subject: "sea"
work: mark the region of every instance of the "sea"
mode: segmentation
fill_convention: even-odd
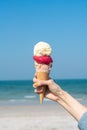
[[[8,81],[0,81],[0,106],[5,105],[30,105],[34,104],[35,105],[39,104],[39,95],[35,93],[34,94],[33,81],[31,80],[16,80],[10,81],[10,80]],[[87,79],[72,79],[58,80],[58,79],[54,81],[59,84],[61,87],[62,88],[69,93],[80,102],[83,104],[87,104]],[[44,103],[50,104],[48,103],[52,104],[53,102],[47,99],[44,99]]]

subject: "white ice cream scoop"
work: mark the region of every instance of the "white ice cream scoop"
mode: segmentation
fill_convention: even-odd
[[[52,52],[52,48],[51,47],[48,43],[40,41],[40,42],[37,43],[34,47],[34,55],[38,56],[42,56],[45,55],[50,56]]]

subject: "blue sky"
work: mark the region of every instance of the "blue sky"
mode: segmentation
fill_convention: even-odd
[[[52,47],[53,51],[52,56],[54,61],[53,63],[53,67],[51,72],[51,76],[52,78],[61,79],[65,79],[70,78],[68,79],[77,78],[87,78],[87,1],[85,0],[0,0],[0,80],[32,79],[35,71],[32,56],[33,58],[33,48],[36,43],[40,41],[44,41],[49,43]]]

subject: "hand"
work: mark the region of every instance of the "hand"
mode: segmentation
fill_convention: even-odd
[[[58,101],[60,99],[60,95],[62,91],[63,90],[59,87],[60,86],[56,84],[52,79],[46,80],[39,80],[36,78],[36,74],[33,80],[34,84],[33,85],[35,89],[35,93],[38,93],[39,94],[43,92],[43,90],[41,86],[42,85],[48,86],[46,88],[46,90],[45,97],[49,99],[54,101]]]
[[[84,113],[87,112],[87,108],[85,107],[81,104],[74,98],[69,94],[65,91],[61,89],[59,85],[55,83],[52,79],[46,80],[39,80],[36,78],[36,74],[33,80],[34,82],[34,84],[35,92],[39,94],[39,93],[43,92],[41,85],[46,85],[47,87],[45,95],[45,97],[52,100],[57,102],[65,108],[76,120],[79,120]]]

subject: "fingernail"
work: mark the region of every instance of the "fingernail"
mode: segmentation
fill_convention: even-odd
[[[36,87],[39,85],[36,83],[33,84],[35,88]]]

